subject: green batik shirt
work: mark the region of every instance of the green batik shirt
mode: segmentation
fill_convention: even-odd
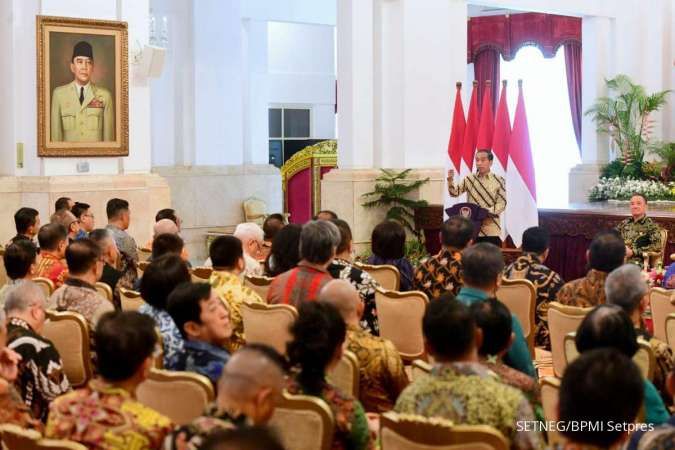
[[[538,449],[543,447],[541,437],[536,431],[526,431],[525,427],[517,428],[517,421],[534,421],[533,410],[522,392],[501,382],[484,366],[477,362],[456,362],[434,365],[429,375],[422,376],[417,379],[402,392],[394,408],[397,413],[418,415],[430,418],[437,417],[452,421],[456,424],[473,425],[489,425],[500,431],[511,443],[511,449]]]
[[[659,226],[647,216],[644,216],[640,219],[636,220],[632,217],[623,220],[617,227],[617,231],[619,232],[627,247],[631,248],[633,255],[628,261],[641,265],[643,264],[643,254],[646,252],[659,252],[661,249],[661,235]]]

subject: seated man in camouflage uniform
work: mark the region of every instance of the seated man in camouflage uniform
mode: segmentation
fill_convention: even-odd
[[[630,207],[631,217],[624,220],[617,226],[617,230],[620,234],[626,245],[626,256],[629,262],[641,265],[643,264],[643,257],[646,252],[659,252],[661,249],[661,234],[659,226],[650,218],[646,216],[647,208],[647,199],[641,194],[636,193],[631,196],[630,203]]]

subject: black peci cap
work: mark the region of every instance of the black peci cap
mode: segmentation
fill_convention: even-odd
[[[72,59],[73,61],[76,57],[81,56],[87,57],[93,60],[93,50],[91,44],[85,41],[81,41],[74,45]]]

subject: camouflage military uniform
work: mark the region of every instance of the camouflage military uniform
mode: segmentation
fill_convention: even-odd
[[[632,217],[623,220],[617,227],[617,231],[619,232],[627,247],[631,248],[633,255],[628,261],[641,265],[643,264],[643,254],[646,252],[657,252],[661,250],[661,235],[659,226],[647,216],[644,216],[640,219],[636,220]]]
[[[526,279],[530,281],[534,284],[536,292],[535,323],[536,323],[535,340],[535,345],[550,349],[550,339],[547,319],[549,303],[554,300],[564,283],[561,277],[554,271],[539,262],[537,256],[532,253],[524,253],[505,269],[504,276],[509,279]]]
[[[499,215],[506,209],[505,181],[503,177],[490,173],[484,175],[472,174],[466,176],[456,185],[448,178],[448,191],[450,196],[457,197],[466,191],[467,195],[467,202],[476,204],[485,209],[490,213],[495,215],[495,217],[489,217],[483,221],[481,228],[478,234],[479,237],[488,236],[501,236],[501,228]]]

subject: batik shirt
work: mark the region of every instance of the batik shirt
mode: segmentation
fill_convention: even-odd
[[[489,217],[483,221],[481,228],[478,234],[480,236],[501,236],[501,226],[499,216],[506,208],[506,203],[505,182],[503,177],[490,173],[484,175],[470,174],[463,178],[458,184],[448,183],[448,192],[450,196],[457,197],[466,191],[467,195],[467,202],[476,204],[495,215],[495,217]]]
[[[574,280],[563,285],[556,297],[556,301],[565,305],[577,307],[593,307],[606,302],[604,286],[608,273],[592,269],[584,277]]]
[[[331,276],[336,279],[347,280],[356,289],[364,304],[364,310],[361,321],[362,327],[367,328],[375,335],[379,335],[379,326],[375,302],[375,292],[379,284],[370,274],[354,266],[348,261],[340,259],[335,259],[327,269]]]
[[[309,266],[301,262],[298,266],[275,277],[268,291],[267,302],[270,304],[288,304],[297,307],[304,301],[315,301],[322,287],[333,279],[329,273]]]
[[[334,433],[331,450],[375,450],[375,440],[369,431],[366,415],[360,402],[352,397],[345,394],[326,382],[319,398],[326,402],[332,411],[335,422]],[[287,391],[294,395],[307,395],[296,380],[291,377],[287,385]]]
[[[220,298],[228,309],[233,330],[232,336],[226,347],[229,352],[233,353],[245,344],[243,321],[241,313],[241,307],[242,303],[264,303],[258,294],[249,288],[243,285],[240,277],[230,272],[214,270],[211,275],[209,281],[214,291]]]
[[[212,384],[216,387],[225,365],[229,359],[230,355],[225,349],[218,347],[206,342],[200,341],[186,340],[184,346],[185,353],[180,357],[176,370],[183,370],[198,373],[205,376],[211,380]]]
[[[33,429],[42,433],[43,423],[39,420],[33,417],[29,408],[23,401],[15,386],[3,379],[0,379],[0,424],[13,424],[21,427],[25,429]]]
[[[502,383],[515,388],[524,394],[527,400],[529,401],[535,415],[538,420],[544,420],[542,405],[541,400],[541,395],[539,385],[535,379],[523,373],[508,366],[496,357],[491,356],[486,358],[481,358],[481,363],[497,376]]]
[[[548,325],[548,313],[549,303],[556,299],[558,292],[562,287],[564,283],[561,277],[554,271],[539,262],[538,258],[535,254],[529,253],[524,253],[505,269],[504,276],[509,279],[525,279],[531,281],[535,287],[536,295],[535,318],[535,345],[546,348],[550,350],[550,337]]]
[[[19,375],[15,383],[18,388],[25,403],[31,410],[34,417],[46,422],[49,410],[50,401],[71,390],[70,384],[63,370],[63,363],[57,350],[51,342],[34,331],[29,324],[18,318],[10,318],[7,327],[7,337],[8,347],[18,353],[22,358],[19,364]]]
[[[123,253],[132,259],[136,264],[139,261],[138,250],[136,242],[133,237],[132,237],[125,231],[112,224],[108,224],[106,228],[111,231],[116,244],[119,251]]]
[[[629,261],[643,266],[643,254],[646,252],[660,252],[661,248],[661,234],[659,226],[647,216],[644,216],[636,221],[633,217],[625,219],[617,226],[617,230],[624,241],[626,246],[632,250],[633,254]]]
[[[667,343],[655,338],[644,328],[636,328],[637,335],[649,344],[655,357],[655,364],[652,382],[661,395],[662,398],[667,406],[673,405],[673,398],[666,388],[666,379],[668,375],[673,369],[673,352]]]
[[[672,450],[675,446],[675,416],[671,416],[667,423],[648,431],[639,430],[631,434],[628,443],[625,444],[624,450]]]
[[[242,415],[235,417],[230,416],[227,412],[220,411],[215,404],[211,404],[206,409],[203,415],[194,419],[191,423],[176,428],[171,434],[167,436],[164,443],[163,450],[198,450],[210,434],[223,430],[234,429],[251,425],[246,417]]]
[[[522,393],[517,390],[498,381],[485,367],[478,363],[450,363],[448,364],[436,364],[428,375],[420,377],[404,390],[398,400],[394,409],[397,413],[419,415],[430,418],[437,417],[453,421],[456,424],[479,425],[488,425],[495,428],[511,441],[511,449],[538,449],[542,447],[541,437],[538,433],[516,429],[517,421],[530,421],[534,419],[532,408]]]
[[[49,303],[49,308],[59,311],[71,311],[81,314],[87,321],[90,328],[90,332],[93,332],[100,317],[105,313],[114,310],[113,304],[105,298],[101,296],[93,285],[79,279],[69,278],[60,288],[56,289],[50,298]]]
[[[429,257],[422,260],[415,274],[414,281],[414,289],[425,292],[429,299],[435,299],[447,292],[457,295],[463,284],[461,274],[462,267],[461,262],[461,251],[453,248],[444,248],[438,255]]]
[[[163,367],[168,370],[178,370],[177,367],[181,358],[184,357],[184,340],[175,323],[167,311],[156,308],[150,304],[144,303],[138,311],[153,318],[162,337],[163,357]]]
[[[347,332],[347,348],[356,355],[359,365],[359,399],[366,411],[381,413],[391,410],[400,393],[408,384],[408,379],[399,353],[391,342],[382,338],[374,336],[359,327],[350,325]]]
[[[68,275],[67,267],[65,261],[46,251],[47,250],[42,250],[39,256],[36,270],[35,277],[41,277],[50,279],[54,284],[55,288],[58,288],[63,285],[64,281]]]
[[[168,418],[136,401],[126,390],[113,386],[100,379],[93,379],[86,388],[79,389],[58,398],[52,402],[45,434],[47,438],[72,440],[85,445],[88,449],[101,450],[151,450],[160,448],[166,435],[173,429],[171,422]]]

